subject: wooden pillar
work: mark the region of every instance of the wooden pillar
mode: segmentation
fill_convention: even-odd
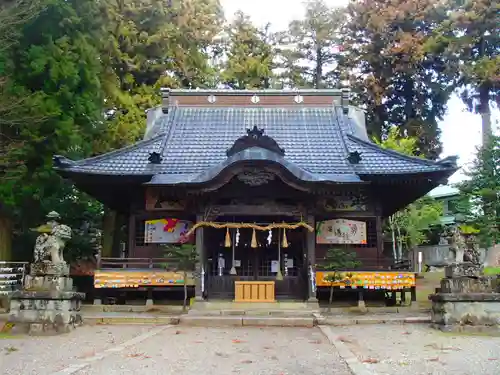
[[[316,253],[316,231],[314,230],[313,232],[307,231],[306,239],[307,249],[308,279],[307,281],[308,285],[308,301],[313,302],[317,302],[316,294],[315,275]],[[307,215],[307,223],[315,229],[315,220],[314,215]]]
[[[102,257],[113,257],[113,245],[115,232],[116,216],[116,212],[106,208],[105,209],[103,220],[102,246],[101,253]]]
[[[136,245],[135,240],[136,240],[135,236],[136,228],[136,217],[134,214],[130,214],[129,217],[128,233],[127,254],[128,257],[131,258],[135,257],[135,247]]]
[[[380,264],[380,260],[382,256],[384,248],[383,231],[383,226],[382,217],[378,214],[376,217],[376,227],[377,247],[377,266],[381,265]]]
[[[195,234],[197,255],[198,257],[196,268],[195,289],[195,301],[203,301],[206,294],[205,276],[206,270],[206,260],[203,235],[204,228],[202,227],[197,229]],[[203,215],[199,214],[196,218],[197,222],[203,221]]]
[[[123,226],[125,225],[127,218],[125,214],[121,213],[116,213],[116,217],[115,219],[113,235],[112,250],[112,257],[121,257],[122,249],[121,245],[124,240]]]

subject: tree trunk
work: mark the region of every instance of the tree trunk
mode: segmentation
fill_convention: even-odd
[[[0,215],[0,260],[4,261],[8,261],[12,260],[12,223],[11,219],[6,216]]]
[[[482,142],[483,146],[487,145],[489,139],[492,134],[491,115],[490,106],[489,104],[490,86],[488,82],[484,82],[486,83],[481,84],[479,88],[479,111],[481,116],[482,126]]]
[[[334,292],[333,282],[332,285],[330,287],[329,304],[328,308],[328,312],[331,312],[331,308],[333,301],[333,290]]]
[[[323,57],[321,47],[317,41],[316,44],[316,64],[314,77],[313,82],[313,88],[316,89],[321,89],[323,66]]]
[[[402,243],[400,227],[398,226],[396,227],[397,231],[398,244],[397,248],[398,252],[398,260],[402,260],[402,255],[403,251],[402,249],[403,245]]]
[[[394,219],[391,215],[389,218],[389,220],[391,231],[392,243],[392,247],[393,257],[394,261],[397,261],[396,242],[396,238],[394,224]]]
[[[103,221],[102,245],[102,249],[101,256],[104,257],[112,257],[113,251],[113,245],[115,232],[116,216],[116,212],[105,208],[105,211]]]
[[[183,271],[184,285],[183,284],[184,290],[184,294],[183,307],[183,311],[186,311],[187,309],[188,290],[187,287],[187,272],[185,271]]]

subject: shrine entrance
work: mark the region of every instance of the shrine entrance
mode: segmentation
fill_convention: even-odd
[[[244,227],[235,229],[227,229],[204,228],[204,240],[206,252],[205,268],[206,272],[206,294],[208,299],[235,299],[235,282],[257,281],[274,283],[274,294],[276,299],[281,300],[286,299],[305,300],[307,295],[307,262],[305,257],[306,235],[307,229],[302,227],[291,230],[279,228],[264,231]],[[231,218],[228,222],[243,223],[250,222],[248,218],[241,220]],[[272,222],[267,218],[266,222],[256,222],[256,225],[265,226]],[[274,219],[275,223],[280,221]]]

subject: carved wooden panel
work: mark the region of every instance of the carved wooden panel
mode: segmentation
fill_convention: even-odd
[[[186,206],[186,201],[166,196],[162,193],[161,189],[147,188],[146,191],[146,202],[145,207],[147,211],[167,210],[172,211],[181,211],[185,210]]]
[[[344,191],[342,192],[336,192],[331,196],[323,198],[318,201],[318,208],[322,211],[326,212],[347,211],[359,211],[361,212],[369,210],[369,200],[366,194],[361,191]]]

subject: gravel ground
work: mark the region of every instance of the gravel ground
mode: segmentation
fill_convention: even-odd
[[[378,375],[399,375],[403,372],[412,375],[493,375],[500,374],[500,338],[442,333],[429,328],[425,325],[398,325],[382,324],[380,325],[363,325],[339,327],[331,327],[332,332],[351,349],[351,350],[367,367]]]
[[[43,337],[26,337],[4,338],[0,337],[0,374],[5,375],[47,375],[60,370],[81,358],[89,357],[98,352],[149,331],[152,327],[136,325],[138,326],[83,326],[66,335]]]
[[[318,329],[284,328],[219,328],[173,327],[139,344],[94,363],[89,367],[79,371],[77,375],[125,375],[130,374],[167,375],[171,374],[186,375],[192,374],[215,375],[243,374],[248,375],[286,375],[297,374],[317,375],[321,374],[350,375],[348,368]]]

